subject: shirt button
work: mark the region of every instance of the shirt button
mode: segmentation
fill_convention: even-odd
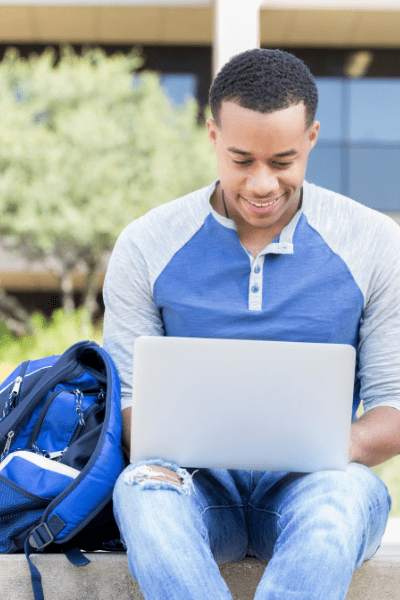
[[[253,293],[257,293],[259,291],[259,287],[257,285],[253,285],[251,288],[251,290]]]
[[[259,272],[260,274],[261,269],[262,268],[258,265],[254,268],[254,272],[258,274]]]

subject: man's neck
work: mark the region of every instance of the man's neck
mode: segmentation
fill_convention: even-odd
[[[255,227],[245,221],[240,214],[234,211],[227,203],[220,183],[218,183],[212,196],[210,202],[215,211],[222,216],[230,219],[235,222],[238,235],[241,243],[245,249],[250,251],[255,257],[278,236],[293,218],[302,205],[303,193],[303,188],[301,188],[299,198],[294,204],[292,210],[288,210],[288,214],[283,214],[284,218],[270,227]]]

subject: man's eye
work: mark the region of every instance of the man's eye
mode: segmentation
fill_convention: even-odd
[[[274,162],[273,164],[280,167],[288,167],[292,165],[293,164],[292,160],[291,162]]]
[[[252,161],[251,160],[241,161],[234,160],[232,161],[236,164],[243,165],[248,165],[252,163]]]

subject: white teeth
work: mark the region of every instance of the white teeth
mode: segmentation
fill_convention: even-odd
[[[276,202],[277,202],[277,199],[273,201],[265,204],[253,203],[255,202],[247,201],[251,204],[259,208],[264,207],[270,206]]]

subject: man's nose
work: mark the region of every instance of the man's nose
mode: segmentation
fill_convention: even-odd
[[[264,165],[254,172],[252,172],[247,181],[247,190],[255,197],[262,198],[274,193],[279,190],[279,183],[277,173],[267,165]]]

